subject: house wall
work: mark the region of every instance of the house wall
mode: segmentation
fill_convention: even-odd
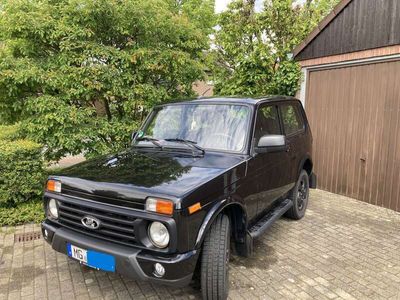
[[[400,54],[400,45],[394,45],[396,46],[391,46],[349,53],[332,56],[317,58],[301,61],[299,62],[302,67],[301,71],[302,73],[300,88],[296,95],[296,97],[300,99],[304,107],[307,105],[306,100],[306,90],[308,82],[308,76],[310,71],[314,69],[329,68],[333,68],[345,65],[352,65],[363,64],[372,62],[377,61],[382,61],[399,58]]]
[[[395,55],[400,53],[400,45],[395,45],[393,46],[383,47],[379,48],[342,54],[324,57],[316,58],[305,60],[299,62],[302,67],[308,67],[312,66],[330,64],[354,61],[372,58],[376,58],[381,57]]]
[[[319,188],[358,199],[366,202],[400,211],[400,41],[400,0],[342,0],[337,6],[294,51],[295,59],[302,65],[302,81],[298,96],[306,109],[314,139],[313,146],[314,171],[317,175]]]
[[[307,60],[313,58],[323,57],[383,47],[400,44],[400,0],[354,0],[352,1],[342,1],[344,8],[335,15],[335,10],[330,17],[326,19],[325,22],[330,22],[326,25],[323,20],[320,25],[321,31],[317,30],[310,38],[313,38],[306,47],[296,54],[296,60]]]
[[[213,88],[214,88],[213,84],[209,83],[205,81],[196,81],[193,85],[192,87],[195,92],[198,96],[204,97],[208,97],[213,96]]]

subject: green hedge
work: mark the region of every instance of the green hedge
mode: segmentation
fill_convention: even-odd
[[[12,125],[8,126],[4,125],[0,125],[0,141],[9,141],[14,140],[18,138],[18,129],[19,129],[18,125]]]
[[[13,226],[28,223],[39,223],[44,220],[45,217],[43,207],[43,201],[39,199],[31,201],[24,203],[22,203],[14,207],[9,207],[5,208],[0,206],[0,226]]]
[[[16,130],[13,128],[7,128],[4,130],[5,126],[2,126],[0,136],[0,207],[11,207],[23,202],[30,200],[38,199],[41,195],[43,191],[43,186],[45,178],[45,172],[43,166],[42,147],[38,144],[28,140],[10,140],[15,134]]]

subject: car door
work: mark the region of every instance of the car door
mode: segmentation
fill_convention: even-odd
[[[306,152],[305,146],[307,145],[305,128],[305,124],[302,112],[300,107],[301,103],[297,101],[292,101],[288,102],[284,102],[279,104],[279,109],[287,145],[287,150],[289,162],[288,171],[288,180],[292,185],[298,180],[300,161],[302,158],[302,154]],[[290,185],[287,189],[290,189]]]
[[[252,164],[257,176],[256,175],[258,186],[257,201],[258,205],[257,212],[260,214],[271,206],[275,200],[282,196],[282,188],[285,184],[285,175],[288,157],[286,151],[272,152],[261,153],[255,154]],[[265,135],[279,135],[283,134],[279,118],[278,107],[274,104],[261,104],[257,109],[253,140],[253,145],[257,145],[260,138]]]

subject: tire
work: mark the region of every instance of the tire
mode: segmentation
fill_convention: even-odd
[[[216,219],[207,233],[203,244],[201,266],[201,287],[203,299],[214,300],[227,299],[229,282],[228,277],[228,265],[230,254],[230,221],[227,215],[220,214]]]
[[[300,174],[297,182],[294,188],[290,191],[289,195],[289,199],[293,200],[293,206],[286,212],[285,216],[291,219],[295,220],[299,220],[303,218],[305,214],[307,208],[309,196],[309,177],[306,171],[302,170]]]

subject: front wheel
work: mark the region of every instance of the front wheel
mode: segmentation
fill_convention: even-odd
[[[228,279],[228,266],[230,254],[230,221],[227,215],[221,214],[216,219],[212,225],[206,236],[203,244],[201,266],[201,286],[203,299],[212,300],[227,299],[229,282]]]
[[[295,220],[299,220],[304,217],[306,209],[308,204],[309,192],[309,177],[306,171],[302,170],[295,186],[290,192],[289,197],[293,202],[293,206],[286,212],[285,216]]]

